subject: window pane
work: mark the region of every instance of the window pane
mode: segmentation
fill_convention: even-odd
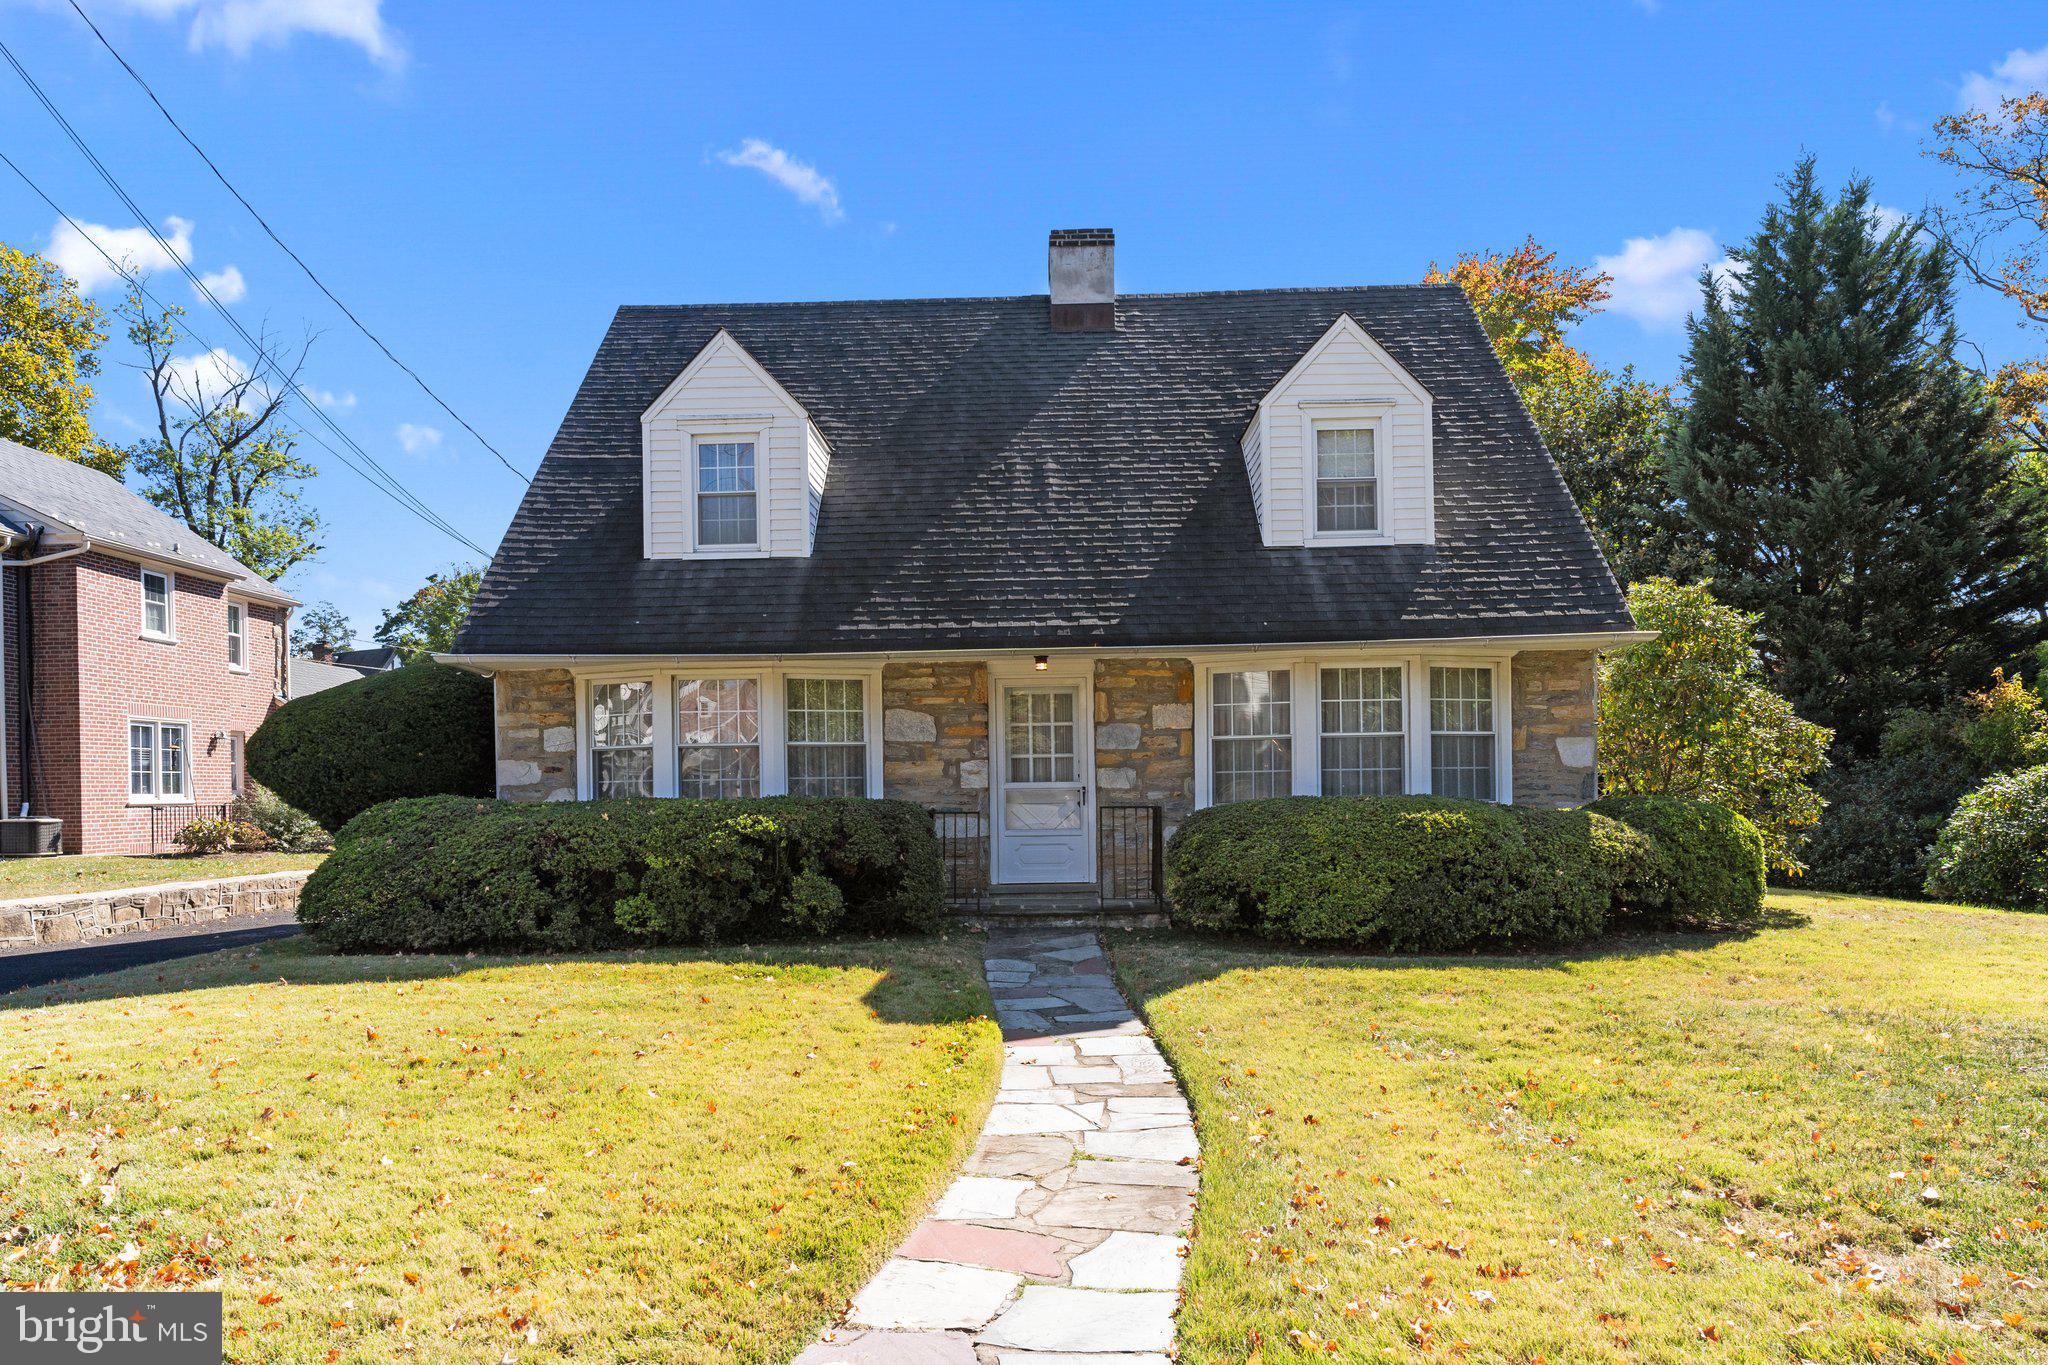
[[[1485,800],[1496,799],[1493,671],[1484,667],[1432,667],[1431,672],[1432,790],[1439,795]]]
[[[752,441],[736,442],[702,442],[698,444],[699,491],[706,493],[738,493],[755,491],[755,447]]]
[[[1391,795],[1403,792],[1405,770],[1400,667],[1323,669],[1321,673],[1321,789],[1324,795]]]
[[[866,780],[865,745],[809,745],[791,746],[789,753],[789,790],[792,795],[820,796],[863,796],[867,794]]]
[[[230,665],[240,666],[243,662],[244,642],[244,610],[239,604],[230,604],[227,609],[228,651]]]
[[[679,748],[678,755],[679,770],[678,795],[689,798],[728,799],[759,796],[760,753],[758,747],[750,745],[717,745]]]
[[[591,742],[594,747],[605,748],[651,745],[653,729],[653,706],[652,683],[643,681],[595,684],[591,688]]]
[[[169,617],[169,590],[168,579],[161,575],[144,573],[142,579],[144,598],[144,629],[155,634],[168,634],[170,626]]]
[[[130,729],[131,795],[150,795],[154,793],[155,749],[155,731],[152,725],[133,724]]]
[[[758,682],[753,679],[680,679],[677,686],[678,795],[697,798],[735,798],[758,796],[760,767]]]
[[[159,727],[160,768],[159,795],[171,797],[183,796],[185,792],[185,764],[186,732],[183,726],[164,725]]]
[[[1376,484],[1368,481],[1319,482],[1317,486],[1317,530],[1333,532],[1377,530]]]
[[[1072,691],[1055,689],[1019,690],[1010,692],[1005,747],[1009,782],[1070,782],[1076,781],[1076,696]]]
[[[652,795],[653,755],[651,749],[613,749],[593,752],[593,793],[599,799],[616,799]]]
[[[864,699],[863,682],[858,679],[787,679],[789,791],[794,795],[861,796],[867,795]]]
[[[756,542],[755,517],[755,497],[751,494],[708,494],[700,496],[700,543],[706,545],[750,545]]]
[[[1292,745],[1291,734],[1291,674],[1285,670],[1212,674],[1211,719],[1211,797],[1215,804],[1291,794]]]
[[[1370,428],[1355,429],[1318,429],[1316,433],[1317,457],[1317,478],[1322,479],[1371,479],[1375,476],[1374,459],[1374,431]]]

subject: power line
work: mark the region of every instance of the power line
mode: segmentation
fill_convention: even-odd
[[[209,304],[258,357],[258,363],[274,375],[279,385],[297,396],[312,415],[376,474],[375,478],[316,438],[317,443],[428,523],[486,559],[491,556],[410,491],[305,393],[294,376],[285,372],[265,344],[250,333],[156,227],[153,219],[140,207],[50,99],[3,41],[0,53],[73,144],[163,252],[185,276],[199,296]],[[141,283],[92,242],[122,277],[142,291]],[[10,159],[8,165],[54,208],[55,204]],[[63,215],[73,228],[88,241],[93,241],[69,215]],[[150,294],[151,302],[164,306]]]
[[[390,486],[330,445],[315,432],[301,433],[337,460],[433,527],[480,554],[484,552],[428,508],[401,485]],[[0,164],[4,164],[108,263],[108,267],[159,310],[167,309],[167,305],[147,288],[140,277],[113,257],[43,190],[40,185],[1,150]],[[217,349],[211,341],[194,329],[187,327],[186,336],[210,351]]]
[[[282,240],[267,221],[178,122],[148,83],[110,42],[76,0],[69,0],[72,8],[188,146],[195,152],[226,190],[240,203],[278,248],[283,251],[360,332],[503,465],[524,482],[532,482],[396,354],[327,286],[305,261]]]

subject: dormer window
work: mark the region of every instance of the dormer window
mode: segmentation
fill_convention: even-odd
[[[698,545],[706,547],[750,547],[758,544],[756,488],[756,442],[751,439],[698,439],[696,445]]]
[[[1376,428],[1369,425],[1340,425],[1320,423],[1315,427],[1316,475],[1316,528],[1318,533],[1373,533],[1380,529],[1376,456]]]

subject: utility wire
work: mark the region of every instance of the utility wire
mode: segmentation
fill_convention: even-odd
[[[478,553],[484,553],[475,544],[435,515],[399,484],[395,489],[330,445],[314,431],[300,433],[379,490],[438,530]],[[43,190],[17,163],[0,150],[0,160],[102,257],[113,271],[160,311],[169,306],[149,290],[141,277],[113,257]],[[210,351],[217,349],[212,342],[195,329],[187,327],[184,332],[191,340]]]
[[[229,181],[219,167],[180,124],[142,76],[112,44],[76,0],[68,0],[72,8],[188,146],[193,150],[226,190],[239,202],[277,247],[287,255],[343,315],[394,364],[414,381],[419,388],[522,482],[532,482],[443,398],[410,366],[400,359],[321,279],[298,253],[288,246],[249,200]]]
[[[281,387],[289,389],[315,418],[379,476],[370,480],[428,523],[486,559],[491,556],[410,491],[305,393],[292,375],[285,372],[265,344],[250,333],[160,231],[60,111],[4,42],[0,42],[0,53],[81,154],[199,294],[259,357],[259,364],[269,369]],[[117,273],[141,289],[140,284],[127,270],[117,267]],[[334,453],[358,473],[365,472],[351,461]],[[8,164],[27,182],[28,177],[10,160]],[[77,232],[91,240],[74,221],[65,216]],[[37,193],[50,203],[49,196]]]

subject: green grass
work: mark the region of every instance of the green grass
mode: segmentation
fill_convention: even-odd
[[[963,1159],[994,1091],[1001,1052],[973,941],[918,941],[532,959],[323,956],[302,941],[214,955],[0,997],[0,1276],[13,1288],[214,1287],[225,1290],[228,1358],[242,1362],[759,1361],[786,1359],[860,1287]]]
[[[1203,1148],[1202,1186],[1180,1329],[1185,1362],[1459,1356],[1502,1361],[1657,1360],[1985,1361],[2048,1359],[2048,1193],[2048,916],[1842,897],[1773,895],[1777,923],[1750,936],[1622,939],[1582,954],[1524,958],[1352,959],[1159,935],[1114,945],[1119,977],[1148,1015],[1194,1104]]]
[[[317,866],[325,854],[233,853],[216,855],[126,856],[115,855],[0,860],[0,900],[204,880],[213,878],[306,869]]]

